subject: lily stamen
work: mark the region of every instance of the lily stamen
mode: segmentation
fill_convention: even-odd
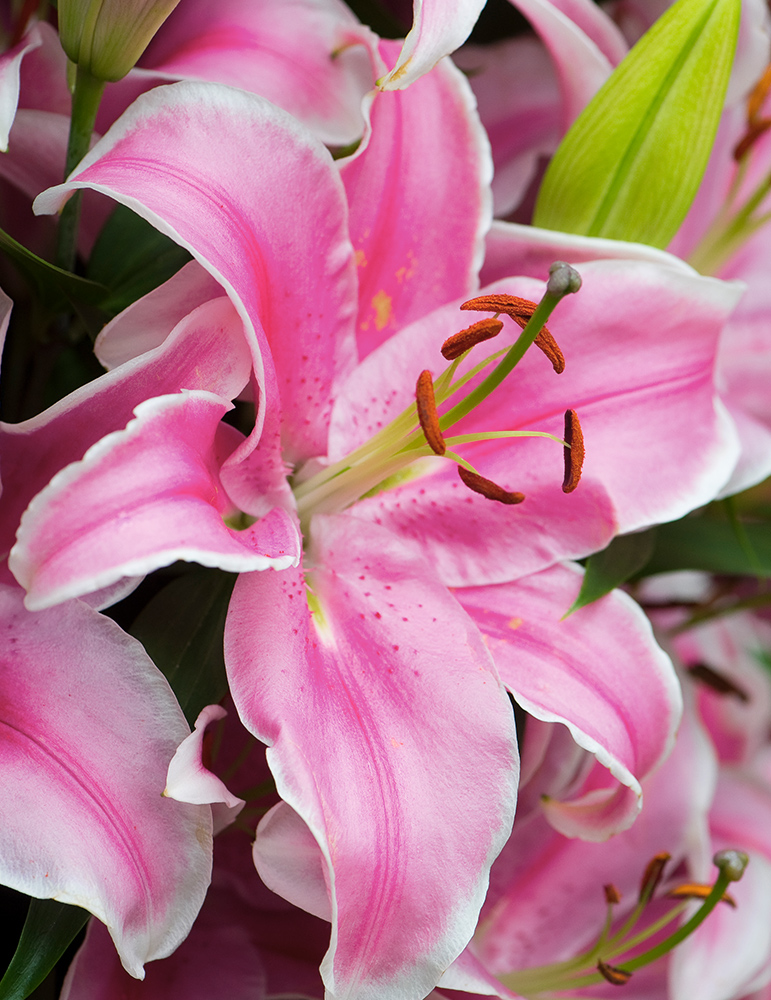
[[[477,344],[493,338],[498,335],[503,327],[503,322],[493,317],[480,320],[472,325],[448,338],[441,347],[441,353],[446,360],[451,361],[457,358]]]
[[[684,883],[670,890],[667,894],[670,898],[681,899],[706,899],[712,892],[713,886],[709,884],[691,883]],[[725,892],[721,898],[721,901],[726,903],[733,908],[736,908],[736,902],[730,894]]]
[[[673,891],[677,903],[669,911],[651,922],[635,934],[631,933],[648,906],[659,883],[670,855],[663,853],[655,856],[646,868],[641,881],[640,900],[621,928],[608,938],[609,921],[619,895],[614,885],[606,885],[604,889],[609,915],[594,945],[585,952],[572,959],[501,975],[500,980],[509,989],[521,995],[534,998],[543,995],[553,997],[607,981],[615,985],[625,985],[635,971],[666,955],[695,931],[719,903],[725,899],[728,884],[741,878],[748,861],[747,855],[740,851],[726,850],[717,853],[712,860],[720,871],[714,885],[686,884]],[[686,912],[687,900],[702,899],[702,905],[677,929],[642,953],[633,954],[643,943],[660,935],[664,928]]]
[[[440,426],[435,398],[432,374],[429,370],[423,370],[419,376],[416,385],[416,406],[420,425],[427,442],[435,454],[442,456],[446,453],[446,445]]]
[[[524,501],[525,495],[519,492],[508,492],[492,481],[459,465],[458,470],[459,477],[469,489],[489,499],[508,505],[515,505]]]
[[[614,985],[625,985],[631,979],[632,973],[628,971],[608,964],[600,960],[597,964],[597,968],[601,975],[610,983]]]
[[[538,305],[530,300],[502,293],[477,297],[462,304],[460,308],[464,310],[487,311],[506,314],[524,330]],[[554,371],[560,375],[565,369],[565,359],[555,339],[547,327],[544,325],[534,341],[534,345],[544,353],[552,364]]]
[[[639,895],[639,902],[643,904],[647,903],[652,897],[661,881],[667,862],[671,859],[671,855],[666,852],[661,852],[653,857],[646,867],[641,880]]]
[[[565,412],[564,436],[566,444],[564,451],[564,477],[562,487],[563,492],[570,493],[576,489],[580,481],[585,454],[582,430],[575,410],[570,409]]]

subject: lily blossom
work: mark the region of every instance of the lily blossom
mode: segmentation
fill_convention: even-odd
[[[489,220],[489,159],[464,79],[446,63],[405,91],[374,96],[367,137],[356,156],[337,165],[309,132],[260,97],[212,85],[182,83],[141,96],[63,185],[38,199],[38,211],[54,211],[75,188],[93,188],[131,207],[183,246],[226,292],[242,325],[257,407],[256,428],[218,468],[221,487],[254,528],[275,507],[303,532],[303,558],[297,568],[242,573],[233,592],[226,633],[226,658],[232,695],[243,724],[265,743],[279,794],[319,853],[332,923],[331,945],[321,969],[330,996],[424,997],[465,946],[475,926],[491,864],[510,832],[518,775],[513,715],[500,675],[516,668],[517,628],[504,626],[522,613],[523,633],[553,690],[564,681],[558,620],[580,585],[576,571],[556,564],[602,547],[616,532],[677,515],[710,498],[736,461],[734,433],[717,401],[712,376],[716,342],[737,294],[733,287],[653,262],[639,267],[607,260],[585,267],[583,290],[560,305],[551,327],[569,362],[563,377],[539,354],[528,352],[508,379],[461,418],[447,441],[512,498],[521,485],[528,501],[513,509],[469,489],[426,442],[415,412],[416,377],[431,372],[440,400],[467,397],[497,349],[510,349],[521,331],[514,322],[447,372],[440,347],[465,322],[457,307],[476,287],[482,237]],[[584,643],[582,693],[573,706],[555,701],[534,677],[520,679],[522,696],[542,718],[563,720],[612,773],[575,812],[574,824],[595,837],[629,824],[639,808],[639,782],[668,750],[680,708],[674,676],[634,609],[613,599],[605,606],[630,640],[641,685],[631,695],[622,676],[592,672],[596,652],[578,617],[562,633]],[[148,480],[145,507],[153,516],[132,534],[133,517],[120,522],[111,497],[107,525],[120,525],[132,559],[103,552],[67,557],[102,523],[98,499],[126,464],[120,439],[99,468],[100,452],[72,465],[40,492],[26,512],[12,564],[38,607],[102,586],[158,559],[152,544],[174,512]],[[569,497],[560,486],[565,412],[577,406],[589,444],[582,486]],[[508,277],[486,291],[538,302],[546,292],[543,280]],[[152,295],[175,316],[188,275]],[[426,129],[422,107],[445,108],[440,129]],[[145,455],[162,454],[162,436],[137,438]],[[591,728],[592,704],[606,709],[604,733]],[[641,443],[639,433],[653,418],[667,428]],[[119,344],[122,324],[118,319],[101,346]],[[125,357],[108,376],[118,386],[130,363]],[[426,233],[415,221],[426,217],[446,228]],[[59,593],[44,567],[62,566]],[[68,535],[57,543],[55,523],[66,515]],[[626,724],[636,711],[651,721],[637,729]],[[662,312],[651,324],[646,306],[654,299]],[[545,611],[551,593],[558,593],[559,613]],[[216,157],[207,137],[219,136]]]

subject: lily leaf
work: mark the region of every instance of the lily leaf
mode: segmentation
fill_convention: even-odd
[[[128,629],[144,646],[147,652],[168,680],[191,727],[203,707],[221,700],[228,691],[223,652],[223,635],[228,606],[236,575],[213,569],[197,568],[184,573],[170,583],[149,601]]]
[[[109,294],[99,305],[113,316],[171,277],[192,258],[189,253],[128,208],[119,205],[112,213],[102,229],[92,251],[87,270],[90,279],[110,288]]]
[[[742,522],[742,535],[737,535],[735,526],[729,522],[708,518],[689,518],[677,522],[661,525],[656,529],[654,549],[650,559],[644,568],[643,575],[686,569],[733,575],[771,577],[771,524]]]
[[[649,30],[614,71],[565,136],[547,170],[535,209],[534,224],[540,227],[584,235],[640,242],[664,248],[675,235],[693,200],[705,170],[720,119],[737,40],[741,0],[679,0]]]
[[[646,566],[654,549],[655,529],[644,532],[619,536],[604,550],[590,557],[586,564],[586,570],[580,592],[565,617],[582,607],[599,599],[628,580]]]
[[[25,247],[0,228],[0,248],[14,263],[36,290],[42,302],[54,311],[66,302],[76,305],[98,305],[107,293],[106,288],[97,282],[84,278],[62,269],[44,260]]]
[[[0,983],[0,1000],[24,1000],[42,983],[87,921],[90,914],[79,907],[63,904],[51,899],[34,899],[30,901],[28,913],[16,951]]]

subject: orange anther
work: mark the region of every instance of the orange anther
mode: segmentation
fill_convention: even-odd
[[[429,370],[425,370],[419,375],[416,385],[416,399],[418,418],[426,440],[434,452],[438,455],[444,455],[446,451],[446,445],[441,431],[435,399],[432,375]]]
[[[473,491],[482,495],[489,499],[508,505],[520,504],[525,498],[524,494],[517,492],[508,492],[494,482],[468,470],[458,465],[458,472],[461,479],[466,486]]]
[[[625,985],[631,979],[632,973],[620,968],[608,964],[600,960],[597,966],[598,970],[605,979],[610,983],[614,985]]]
[[[441,348],[441,353],[446,360],[453,360],[477,344],[497,336],[503,326],[502,321],[491,318],[486,318],[475,323],[445,340]]]
[[[564,439],[569,447],[564,447],[564,477],[562,487],[563,492],[569,493],[575,490],[580,481],[585,452],[582,430],[576,412],[570,409],[565,412]]]

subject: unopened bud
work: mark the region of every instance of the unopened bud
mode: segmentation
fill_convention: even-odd
[[[59,0],[58,7],[59,30],[62,47],[70,60],[100,81],[118,81],[131,70],[159,28],[176,6],[179,0]]]

